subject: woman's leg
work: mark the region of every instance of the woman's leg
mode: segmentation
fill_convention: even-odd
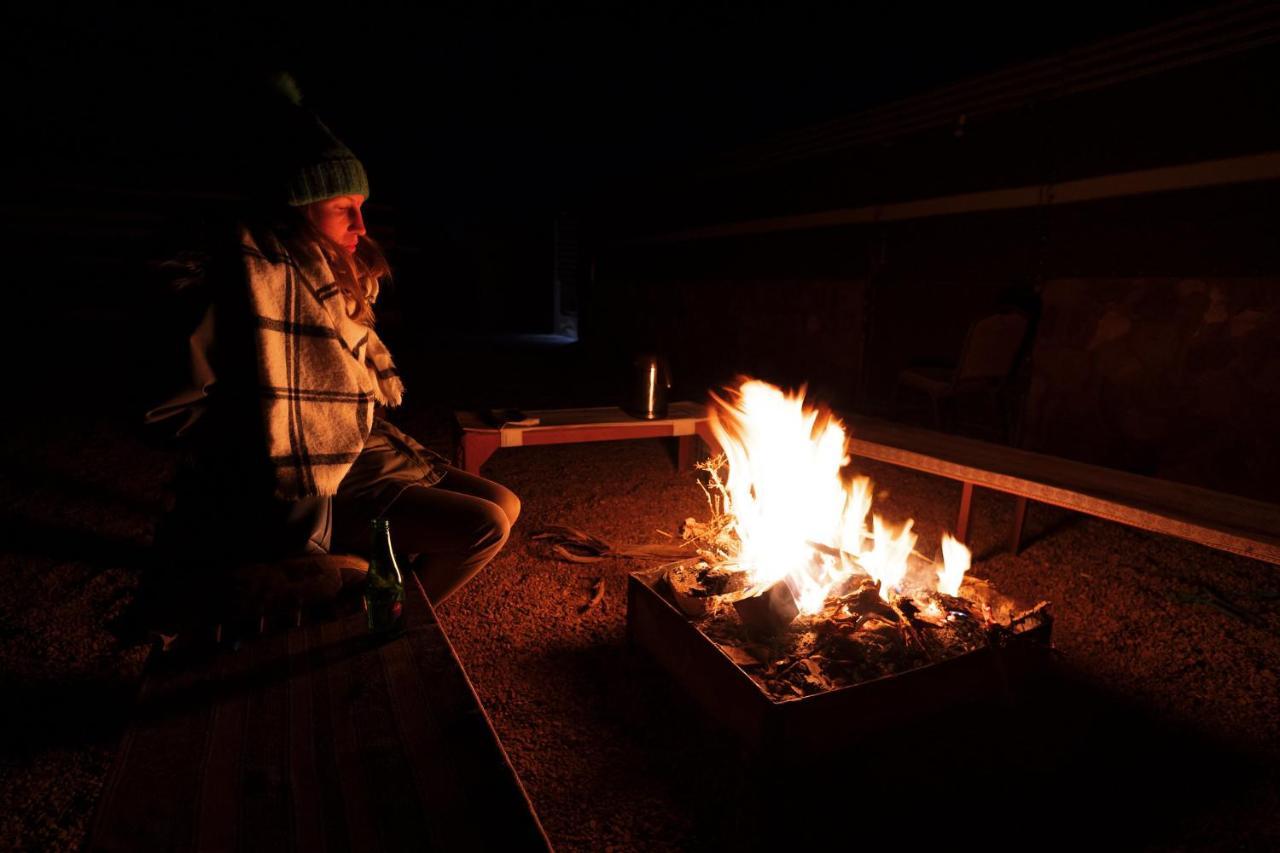
[[[435,467],[442,469],[446,472],[444,478],[435,487],[478,497],[498,505],[507,516],[510,525],[514,525],[520,513],[521,503],[518,496],[502,485],[479,476],[468,473],[451,465],[436,463]]]
[[[503,486],[449,466],[443,480],[431,487],[411,486],[405,489],[384,514],[391,523],[393,543],[399,553],[418,555],[414,567],[430,600],[435,604],[441,603],[488,563],[506,543],[512,524],[519,515],[520,503],[517,497]]]

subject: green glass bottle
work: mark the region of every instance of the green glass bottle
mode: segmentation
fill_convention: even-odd
[[[371,544],[369,566],[363,600],[369,631],[375,633],[386,633],[395,631],[403,627],[403,607],[405,596],[403,579],[395,557],[391,542],[389,520],[378,517],[371,522]]]

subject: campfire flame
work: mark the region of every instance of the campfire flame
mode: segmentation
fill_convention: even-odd
[[[947,595],[958,596],[963,577],[970,567],[971,559],[971,553],[965,545],[948,534],[943,534],[942,541],[942,549],[944,561],[944,567],[938,570],[938,590]]]
[[[832,587],[856,572],[868,573],[878,584],[881,597],[889,601],[901,591],[917,537],[911,520],[896,526],[871,513],[873,489],[869,478],[858,476],[846,482],[841,472],[849,462],[847,435],[843,424],[828,411],[805,406],[804,389],[791,394],[760,380],[747,380],[723,397],[712,394],[709,424],[726,457],[728,473],[723,483],[723,513],[731,519],[730,526],[740,546],[734,560],[746,574],[753,593],[784,580],[802,613],[818,614]],[[936,570],[937,590],[955,596],[971,560],[967,547],[949,536],[943,538],[944,566]]]

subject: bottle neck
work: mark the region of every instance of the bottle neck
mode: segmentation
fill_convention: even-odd
[[[371,525],[370,572],[401,580],[402,578],[393,549],[389,522],[385,519],[375,519]]]
[[[391,546],[391,535],[389,523],[385,520],[379,520],[374,522],[371,528],[371,532],[372,540],[375,550],[390,550]]]

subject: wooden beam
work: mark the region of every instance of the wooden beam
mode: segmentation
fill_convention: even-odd
[[[785,162],[806,159],[857,146],[875,145],[916,133],[955,125],[959,116],[972,120],[1013,110],[1042,105],[1063,97],[1110,87],[1177,69],[1255,50],[1280,41],[1280,8],[1272,4],[1245,1],[1196,12],[1138,31],[1076,47],[1063,53],[1005,68],[850,115],[779,134],[774,137],[735,148],[700,169],[703,178],[757,170]]]
[[[659,244],[725,237],[910,220],[937,216],[1005,210],[1084,202],[1146,194],[1280,179],[1280,150],[1260,154],[1099,176],[1054,184],[1032,185],[854,208],[849,208],[696,227],[673,232],[621,241],[622,245]]]

